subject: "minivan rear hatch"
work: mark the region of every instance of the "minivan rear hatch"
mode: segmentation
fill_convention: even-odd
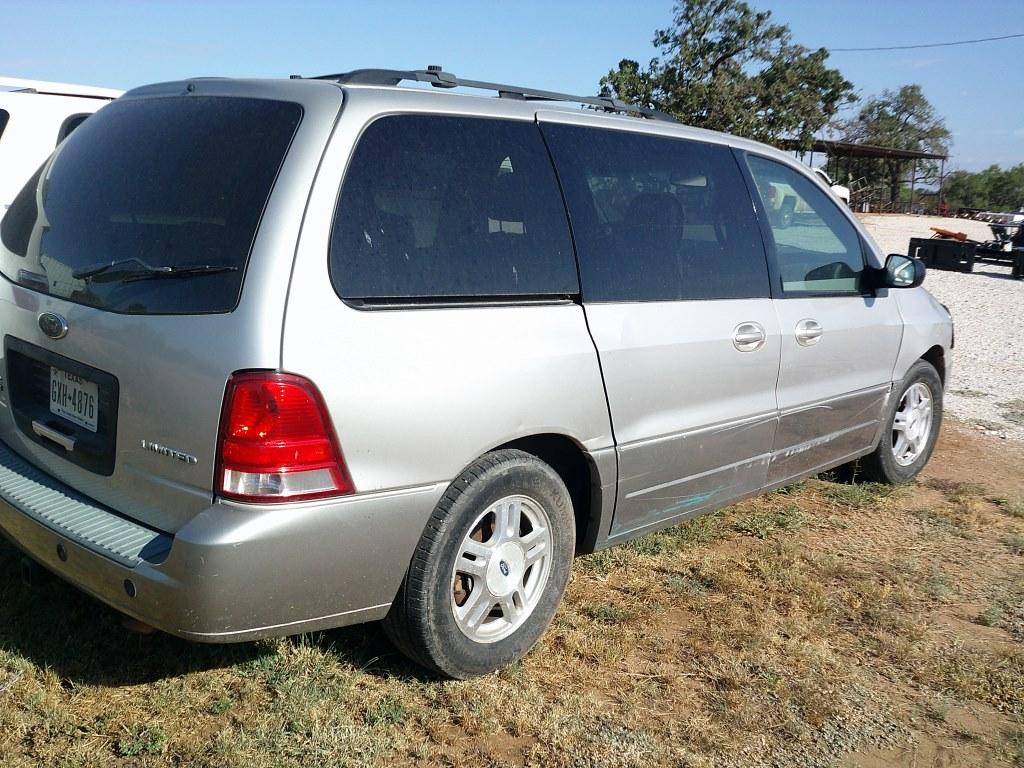
[[[286,284],[293,248],[281,249],[279,239],[296,234],[290,231],[269,234],[271,255],[258,256],[262,220],[271,218],[270,205],[304,115],[302,104],[282,99],[217,95],[178,86],[173,94],[118,100],[99,111],[66,140],[20,192],[0,225],[0,317],[7,388],[0,387],[0,438],[34,464],[94,499],[156,528],[172,532],[211,502],[217,433],[226,380],[235,369],[277,367],[285,288],[266,285]],[[255,268],[256,297],[242,308],[243,284]],[[276,204],[282,212],[295,208],[289,200]],[[299,168],[292,176],[307,177],[314,171]],[[259,259],[285,262],[252,267]]]

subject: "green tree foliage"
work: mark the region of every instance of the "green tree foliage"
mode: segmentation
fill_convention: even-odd
[[[840,107],[853,101],[853,87],[838,70],[826,67],[827,49],[810,50],[793,43],[788,26],[772,23],[769,11],[755,11],[743,0],[680,0],[675,6],[672,27],[655,31],[654,44],[661,52],[643,69],[637,61],[623,60],[601,80],[602,93],[671,113],[684,123],[770,142],[782,137],[798,137],[808,148],[814,133],[826,125]]]
[[[896,91],[886,90],[864,102],[856,117],[844,123],[841,128],[844,141],[939,154],[947,154],[951,141],[951,134],[944,122],[924,95],[920,85],[904,85]],[[899,199],[901,187],[913,167],[913,162],[897,159],[859,160],[851,170],[856,177],[864,177],[868,183],[884,183],[888,187],[890,200],[894,202]],[[931,182],[936,180],[940,165],[933,161],[917,161],[917,182]]]
[[[1020,164],[1005,170],[995,165],[976,173],[958,171],[948,175],[944,196],[949,206],[953,208],[965,207],[999,211],[1015,211],[1024,207],[1024,164]]]

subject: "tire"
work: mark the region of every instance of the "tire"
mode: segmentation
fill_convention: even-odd
[[[866,478],[880,483],[897,484],[909,482],[925,467],[932,453],[940,429],[943,411],[943,392],[941,380],[935,368],[927,361],[919,360],[909,370],[888,406],[884,420],[885,427],[878,445],[874,451],[862,460],[861,467]],[[910,428],[906,425],[914,394],[926,394],[930,399],[930,418],[926,428],[922,423],[923,411],[919,410],[910,420]],[[898,414],[904,426],[902,433],[906,435],[916,432],[916,440],[909,440],[901,447],[896,426]]]
[[[500,450],[486,454],[467,468],[448,488],[437,505],[414,552],[410,566],[382,627],[395,646],[412,660],[449,678],[464,679],[492,672],[523,657],[533,647],[553,618],[569,579],[575,547],[575,519],[569,491],[555,470],[537,458],[520,450]],[[509,522],[499,534],[499,516]]]

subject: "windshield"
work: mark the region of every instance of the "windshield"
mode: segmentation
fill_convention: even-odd
[[[82,304],[122,313],[161,314],[194,314],[232,311],[238,301],[247,259],[270,192],[302,114],[299,104],[244,98],[184,97],[114,101],[77,128],[18,194],[0,225],[0,272],[13,282]]]

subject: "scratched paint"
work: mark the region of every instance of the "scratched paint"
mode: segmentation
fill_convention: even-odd
[[[671,505],[661,510],[659,515],[668,515],[675,512],[702,504],[708,501],[720,492],[723,488],[719,487],[704,493],[691,495],[683,498]]]

